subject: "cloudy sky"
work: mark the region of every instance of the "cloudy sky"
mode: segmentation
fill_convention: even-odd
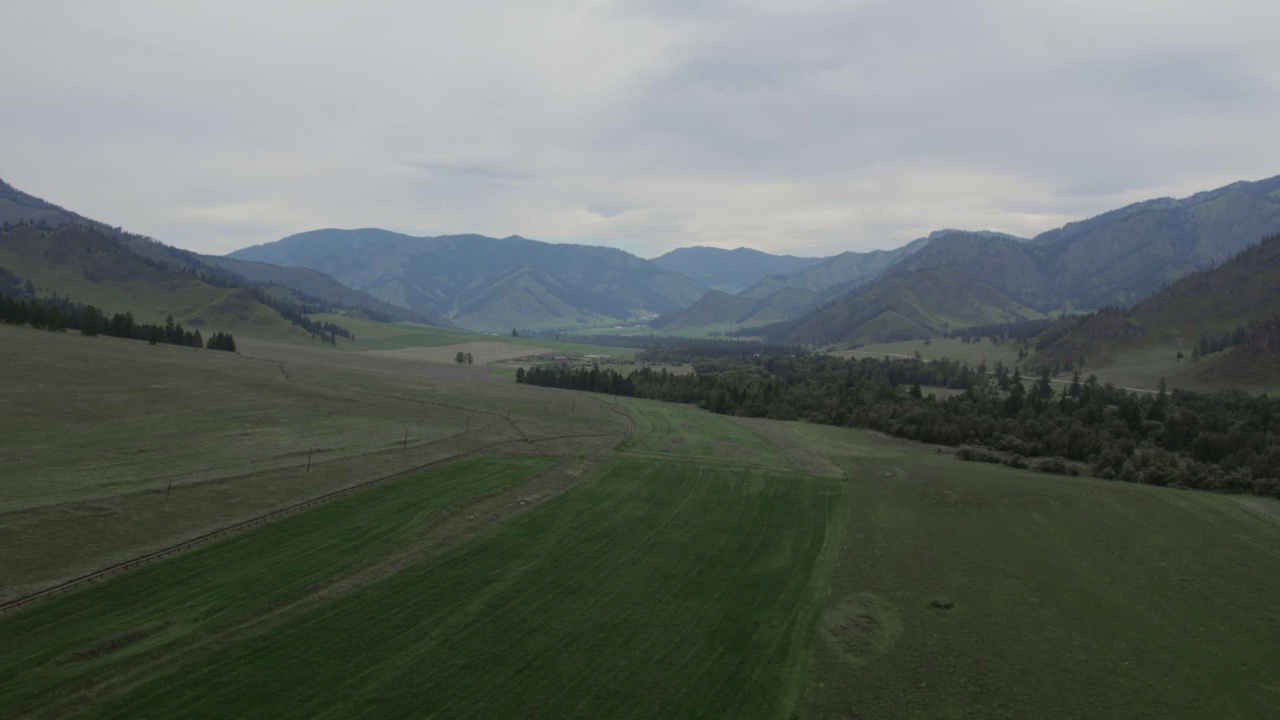
[[[217,254],[320,227],[381,227],[417,235],[471,232],[616,246],[649,258],[679,246],[754,247],[768,252],[813,255],[898,246],[937,228],[993,229],[1027,236],[1131,202],[1280,174],[1280,4],[1272,0],[843,0],[723,2],[707,0],[240,1],[6,0],[0,10],[6,40],[0,46],[0,179],[90,217],[190,249]]]

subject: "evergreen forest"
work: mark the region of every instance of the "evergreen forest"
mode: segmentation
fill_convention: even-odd
[[[898,437],[955,448],[960,459],[1001,463],[1015,467],[1148,484],[1280,497],[1280,401],[1233,391],[1206,395],[1184,391],[1135,392],[1075,374],[1069,383],[1053,381],[1047,370],[1030,379],[998,362],[992,369],[949,360],[847,359],[798,351],[786,354],[759,353],[747,344],[740,350],[694,360],[694,372],[683,374],[643,367],[625,374],[606,366],[543,365],[516,372],[518,383],[695,404],[719,414],[789,420],[871,429]],[[655,349],[640,354],[650,362],[683,354]],[[924,392],[924,388],[947,388],[947,398]]]

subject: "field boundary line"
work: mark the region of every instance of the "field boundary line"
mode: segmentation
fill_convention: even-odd
[[[433,461],[429,463],[382,476],[331,492],[212,531],[158,550],[117,563],[63,582],[29,595],[0,604],[0,615],[18,609],[30,603],[77,587],[175,554],[254,526],[267,523],[298,511],[319,505],[357,491],[362,490],[398,477],[420,471],[491,448],[491,445]]]
[[[185,551],[249,528],[280,519],[286,516],[380,484],[396,478],[415,473],[484,452],[500,446],[514,444],[530,444],[551,438],[534,441],[523,438],[501,441],[439,459],[417,466],[374,478],[224,527],[143,555],[128,559],[54,585],[36,592],[0,604],[0,616],[18,610],[32,603]],[[586,433],[562,436],[554,439],[566,439],[576,437],[603,437],[613,435],[627,435],[633,431],[634,423],[624,411],[615,410],[629,422],[624,430],[599,433]]]

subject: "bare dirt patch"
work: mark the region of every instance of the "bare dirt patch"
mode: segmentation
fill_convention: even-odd
[[[979,500],[974,496],[970,495],[961,491],[946,489],[930,489],[925,491],[924,497],[927,502],[953,508],[959,508],[977,504]]]
[[[820,635],[832,652],[843,662],[855,665],[863,665],[886,651],[897,638],[901,631],[901,619],[895,607],[887,601],[871,593],[857,593],[830,607],[822,617]]]

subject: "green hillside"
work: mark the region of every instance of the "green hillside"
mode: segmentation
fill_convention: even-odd
[[[354,310],[380,320],[394,322],[406,321],[449,327],[449,321],[434,313],[411,311],[379,300],[365,293],[346,287],[327,275],[302,267],[285,267],[218,256],[199,256],[203,260],[233,276],[252,284],[285,290],[298,302],[319,302],[331,307]]]
[[[1067,320],[1068,327],[1052,328],[1032,362],[1051,367],[1084,358],[1090,367],[1102,370],[1141,363],[1145,357],[1160,356],[1165,374],[1178,384],[1192,386],[1221,383],[1252,384],[1274,382],[1277,354],[1272,350],[1270,329],[1280,315],[1280,235],[1272,235],[1211,270],[1195,272],[1161,290],[1126,312],[1108,308],[1078,321]]]
[[[307,315],[322,311],[344,312],[389,321],[409,320],[429,324],[450,324],[435,314],[408,312],[336,283],[333,279],[302,268],[279,268],[259,263],[210,258],[106,225],[22,192],[0,181],[0,268],[38,287],[37,298],[54,297],[94,306],[109,313],[131,313],[140,324],[161,324],[170,316],[190,330],[230,332],[241,336],[297,342],[325,339],[336,343],[335,327],[326,331],[312,323]]]
[[[650,322],[650,327],[658,331],[676,333],[694,331],[705,328],[734,324],[739,322],[750,313],[757,303],[747,299],[716,290],[711,290],[692,305],[666,314]]]
[[[1040,313],[1019,303],[997,289],[983,283],[954,267],[944,265],[911,272],[893,272],[871,285],[840,297],[801,319],[773,326],[763,331],[768,337],[781,342],[806,344],[891,342],[942,334],[952,328],[1005,322],[1040,317]]]
[[[663,332],[696,334],[700,331],[758,327],[786,321],[811,310],[822,301],[867,283],[896,260],[913,252],[928,240],[921,239],[892,251],[848,252],[810,264],[797,272],[763,277],[730,300],[718,293],[710,293],[689,307],[676,310],[651,322],[651,326]]]
[[[208,283],[189,273],[160,266],[133,253],[127,245],[91,227],[67,223],[49,231],[25,224],[0,232],[0,266],[34,285],[40,297],[55,294],[113,313],[131,313],[139,323],[163,324],[169,315],[190,330],[199,329],[206,335],[220,331],[242,336],[303,342],[308,335],[241,287],[222,287]]]
[[[895,265],[890,273],[907,273],[938,267],[951,267],[959,269],[972,278],[1017,300],[1023,304],[1043,310],[1053,308],[1059,302],[1052,290],[1052,281],[1048,273],[1037,264],[1037,259],[1025,244],[1010,239],[963,232],[955,232],[937,237],[926,247]]]

